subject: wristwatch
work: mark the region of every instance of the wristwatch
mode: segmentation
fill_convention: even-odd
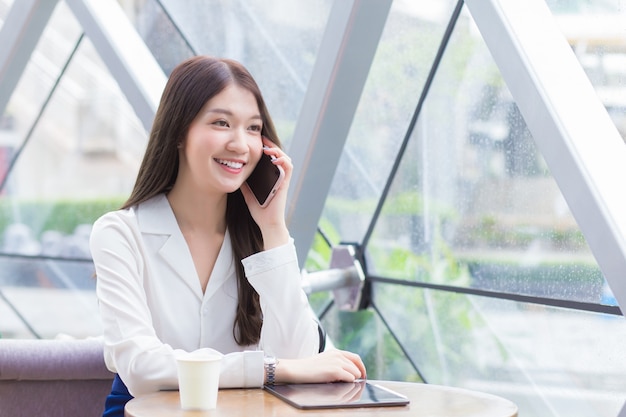
[[[265,382],[266,385],[274,385],[275,381],[275,371],[278,361],[275,357],[271,356],[264,356]]]

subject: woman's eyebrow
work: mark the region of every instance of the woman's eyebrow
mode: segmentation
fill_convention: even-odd
[[[222,114],[230,116],[233,116],[233,112],[227,109],[219,108],[209,108],[208,110],[207,108],[207,113],[215,113]],[[255,114],[249,118],[249,120],[253,120],[255,119],[262,120],[262,118],[260,114]]]
[[[207,113],[218,113],[223,114],[230,115],[234,114],[229,110],[220,108],[209,108],[208,110],[207,108]]]

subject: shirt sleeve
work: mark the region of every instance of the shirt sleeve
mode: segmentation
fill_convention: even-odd
[[[263,351],[273,356],[286,359],[307,357],[316,354],[319,350],[320,342],[317,321],[302,287],[295,246],[292,239],[285,245],[252,255],[242,260],[246,275],[250,283],[259,294],[263,318],[260,346]]]
[[[152,317],[142,282],[144,271],[140,232],[115,215],[105,215],[94,224],[90,240],[90,247],[96,270],[97,282],[96,289],[103,326],[105,363],[110,370],[117,373],[128,388],[131,395],[136,396],[156,391],[178,388],[178,375],[176,361],[176,354],[182,351],[162,342],[157,336],[152,323]],[[262,387],[264,378],[263,361],[263,352],[259,351],[231,352],[223,356],[220,379],[220,388],[247,387]]]

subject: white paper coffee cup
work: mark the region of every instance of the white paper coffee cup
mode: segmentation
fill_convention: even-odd
[[[215,353],[211,353],[200,350],[194,352],[177,355],[179,389],[181,408],[185,410],[208,410],[216,408],[218,392],[221,363],[222,355]]]

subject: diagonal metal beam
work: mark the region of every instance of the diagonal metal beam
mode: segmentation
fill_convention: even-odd
[[[420,370],[417,364],[413,359],[410,353],[404,345],[398,336],[393,330],[389,323],[373,301],[371,303],[371,307],[377,315],[396,343],[403,353],[405,357],[411,365],[420,379],[421,379],[423,383],[429,383],[425,377]]]
[[[116,0],[66,0],[68,5],[88,36],[112,75],[115,79],[146,130],[149,131],[166,81],[166,77],[156,60]]]
[[[626,197],[623,190],[623,182],[626,177],[626,146],[566,40],[555,24],[553,16],[543,0],[466,0],[466,4],[474,19],[546,162],[586,239],[620,306],[626,306]]]
[[[40,108],[34,120],[20,145],[15,150],[10,162],[4,175],[0,180],[0,192],[4,191],[13,170],[23,151],[30,142],[34,132],[48,105],[66,72],[69,65],[72,59],[76,53],[85,35],[81,34],[74,47],[70,55],[57,77]],[[16,255],[12,255],[13,258]]]
[[[289,151],[294,166],[287,212],[287,220],[297,248],[300,264],[303,265],[314,237],[319,219],[355,113],[364,86],[391,6],[392,0],[342,0],[334,2],[301,110]]]
[[[21,0],[14,2],[3,24],[0,33],[0,115],[2,115],[27,64],[59,0]]]

